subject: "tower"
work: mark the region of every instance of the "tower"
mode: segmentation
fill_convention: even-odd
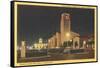
[[[70,39],[70,34],[71,36],[70,31],[71,30],[70,23],[71,25],[70,18],[70,14],[66,13],[63,13],[61,16],[61,25],[60,23],[61,27],[60,25],[61,31],[61,41],[62,45],[65,41],[69,41]]]

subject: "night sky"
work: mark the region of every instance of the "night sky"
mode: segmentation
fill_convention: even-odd
[[[70,13],[71,17],[71,29],[73,32],[77,32],[78,33],[82,36],[85,35],[89,35],[93,34],[94,30],[94,23],[93,25],[94,17],[94,13],[93,9],[87,9],[67,8],[51,7],[45,7],[37,6],[33,6],[19,5],[18,8],[18,44],[21,43],[22,40],[28,41],[27,42],[28,45],[35,43],[33,42],[37,42],[40,37],[44,39],[45,40],[46,40],[51,37],[51,36],[57,32],[60,32],[60,26],[61,14],[64,13]]]

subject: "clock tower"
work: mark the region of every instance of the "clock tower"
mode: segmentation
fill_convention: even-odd
[[[71,29],[70,24],[71,26],[70,18],[70,14],[66,13],[63,13],[61,16],[61,27],[60,25],[61,31],[61,41],[62,45],[65,41],[69,41],[71,39],[70,37],[71,33],[70,35],[71,30],[70,32]]]

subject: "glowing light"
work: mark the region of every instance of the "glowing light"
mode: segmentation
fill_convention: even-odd
[[[39,42],[34,44],[34,48],[40,50],[41,49],[45,49],[48,44],[47,43],[43,43],[43,39],[41,38],[39,38]]]
[[[83,44],[86,44],[86,41],[83,41]]]
[[[43,41],[43,39],[41,37],[39,40],[39,43],[42,43]]]
[[[29,49],[30,50],[34,49],[30,46]]]
[[[72,42],[72,40],[69,41]]]
[[[70,35],[70,33],[66,33],[66,37],[69,37]]]

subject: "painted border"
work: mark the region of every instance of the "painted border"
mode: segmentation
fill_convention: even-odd
[[[98,41],[98,38],[97,40],[98,35],[97,31],[98,27],[97,28],[98,17],[97,19],[98,15],[97,17],[98,11],[97,13],[98,7],[95,5],[86,5],[72,4],[66,4],[56,3],[52,3],[38,2],[23,1],[11,1],[11,65],[12,67],[27,66],[36,66],[45,65],[49,65],[64,64],[79,63],[93,62],[97,62],[98,60],[98,45],[97,47],[98,43],[97,45]],[[17,8],[18,5],[28,5],[37,6],[41,6],[45,7],[43,6],[55,7],[59,7],[63,8],[61,7],[76,8],[90,9],[94,9],[94,32],[95,36],[94,37],[96,42],[95,43],[95,58],[93,59],[84,59],[78,60],[80,59],[76,60],[66,60],[54,61],[50,61],[36,62],[31,62],[21,63],[17,63],[17,12],[18,8],[17,10],[18,6]]]

